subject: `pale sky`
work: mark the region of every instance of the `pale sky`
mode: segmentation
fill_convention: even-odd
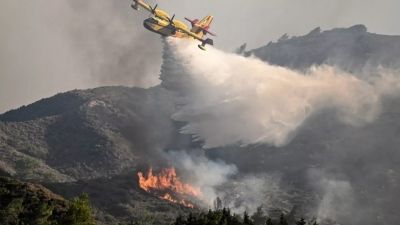
[[[1,0],[0,5],[0,113],[64,91],[107,85],[122,85],[146,87],[157,84],[161,57],[162,45],[159,37],[143,28],[142,21],[149,15],[144,12],[132,12],[129,0],[41,0],[29,1]],[[229,52],[247,41],[249,48],[255,48],[276,40],[283,34],[302,35],[319,26],[324,30],[336,27],[347,27],[357,24],[365,24],[370,32],[385,34],[399,35],[400,1],[392,0],[260,0],[148,0],[153,4],[158,1],[160,7],[172,14],[176,13],[177,20],[184,17],[201,18],[209,13],[215,17],[211,30],[219,35],[214,40],[216,46]]]

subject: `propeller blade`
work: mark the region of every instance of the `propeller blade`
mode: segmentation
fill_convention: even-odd
[[[185,20],[189,21],[193,27],[195,25],[195,21],[190,19],[186,17],[185,16]]]
[[[169,24],[171,25],[175,25],[173,21],[174,21],[175,15],[175,14],[171,17],[173,18],[168,18]]]
[[[150,8],[153,14],[155,14],[155,10],[157,9],[158,5],[157,3],[154,7],[154,8],[150,6]]]

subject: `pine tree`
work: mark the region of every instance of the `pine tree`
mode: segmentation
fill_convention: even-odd
[[[313,225],[318,225],[317,221],[317,217],[316,219],[315,217],[311,219],[308,223],[308,224]]]
[[[266,221],[265,225],[275,225],[270,217],[268,217]]]
[[[296,225],[306,225],[305,219],[303,218],[300,219],[300,220],[296,222]]]
[[[222,201],[218,196],[214,201],[214,210],[221,210],[223,206],[222,205]]]
[[[255,225],[264,225],[267,218],[264,214],[263,209],[262,211],[262,206],[258,206],[260,207],[257,207],[257,211],[251,216],[251,218]]]
[[[36,216],[34,224],[39,225],[50,225],[49,217],[52,215],[53,207],[49,205],[46,203],[40,203],[38,207],[36,208],[35,212]]]
[[[245,210],[243,218],[243,225],[254,225],[249,216],[247,212]]]
[[[184,225],[185,223],[183,218],[180,214],[176,219],[174,223],[174,225]]]
[[[0,224],[18,224],[21,222],[19,217],[22,212],[24,211],[23,202],[23,198],[15,198],[11,200],[11,201],[4,209],[0,210]]]
[[[280,225],[288,225],[288,223],[283,213],[282,213],[280,217],[279,224]]]

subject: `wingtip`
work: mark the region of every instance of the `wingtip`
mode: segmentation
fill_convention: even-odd
[[[206,48],[202,45],[198,45],[198,46],[201,50],[206,51]]]

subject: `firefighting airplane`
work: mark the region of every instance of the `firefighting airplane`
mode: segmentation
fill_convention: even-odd
[[[192,27],[190,30],[186,24],[178,20],[174,20],[175,16],[174,14],[171,18],[164,10],[157,9],[158,4],[153,7],[146,3],[142,0],[133,0],[131,7],[136,10],[139,10],[139,6],[148,11],[153,15],[144,21],[144,27],[149,30],[156,33],[166,37],[170,36],[180,38],[192,38],[197,40],[201,42],[201,44],[197,46],[202,50],[206,50],[206,44],[213,45],[213,40],[209,38],[204,39],[205,35],[209,34],[213,36],[217,36],[208,30],[213,19],[213,16],[207,16],[203,19],[199,21],[198,19],[193,20],[186,18],[184,18],[191,23]]]

